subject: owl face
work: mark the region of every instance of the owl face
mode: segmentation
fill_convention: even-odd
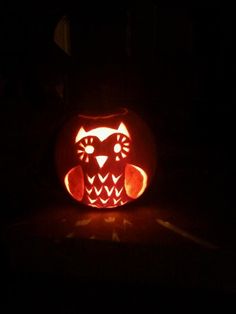
[[[110,164],[120,165],[122,163],[126,162],[130,152],[130,147],[131,139],[128,130],[122,121],[117,129],[106,127],[101,127],[95,128],[89,131],[85,131],[83,127],[80,128],[76,136],[75,141],[78,157],[84,166],[93,164],[96,167],[101,170]]]

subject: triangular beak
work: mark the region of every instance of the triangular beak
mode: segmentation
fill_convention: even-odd
[[[102,168],[105,163],[107,160],[108,156],[97,156],[95,157],[100,168]]]

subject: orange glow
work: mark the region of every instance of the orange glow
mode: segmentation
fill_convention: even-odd
[[[102,168],[107,160],[108,158],[108,156],[97,156],[95,157],[100,168]]]
[[[122,173],[116,175],[109,172],[104,175],[98,173],[92,176],[86,175],[87,179],[87,183],[85,186],[83,171],[81,166],[78,166],[69,171],[64,180],[65,185],[68,191],[75,199],[80,201],[86,197],[87,201],[87,205],[99,208],[104,207],[111,208],[123,205],[128,202],[127,198],[134,199],[138,198],[145,191],[147,184],[147,175],[145,171],[139,167],[128,163],[125,167],[124,177]],[[108,157],[109,156],[96,156],[99,166],[103,167]],[[110,183],[110,186],[104,184],[106,181]]]
[[[60,178],[64,184],[65,188],[74,199],[92,207],[101,208],[112,208],[120,206],[136,199],[143,194],[152,177],[153,171],[155,167],[152,140],[147,127],[136,115],[131,113],[127,109],[114,115],[103,115],[95,116],[77,115],[71,119],[71,124],[65,125],[61,138],[58,143],[57,162]]]
[[[114,183],[115,184],[116,184],[122,175],[122,174],[116,177],[115,175],[112,175],[112,179]]]
[[[93,191],[93,187],[90,189],[86,188],[86,192],[90,195],[92,192]]]
[[[115,189],[115,193],[118,198],[120,196],[123,189],[123,186],[120,190],[119,192],[118,189]]]
[[[106,191],[108,196],[110,197],[114,189],[114,185],[110,190],[107,186],[104,186],[104,187]]]
[[[88,180],[90,184],[93,184],[95,178],[95,174],[93,177],[91,177],[87,175]]]
[[[79,165],[78,167],[73,168],[69,171],[65,177],[64,182],[67,190],[76,200],[81,201],[83,197],[84,191],[84,178],[82,169]]]
[[[122,198],[117,199],[117,200],[114,198],[113,197],[114,205],[117,205],[118,203],[121,199]]]
[[[119,153],[121,150],[121,145],[118,143],[114,145],[114,151],[115,153]]]
[[[98,177],[101,182],[102,183],[103,183],[107,180],[109,173],[107,173],[104,177],[100,174],[98,174]]]
[[[95,203],[97,199],[93,199],[88,196],[88,198],[91,204]]]
[[[94,187],[96,195],[99,196],[101,194],[103,187],[102,187],[99,189],[98,189],[95,187]]]
[[[125,169],[125,187],[127,195],[132,198],[135,199],[137,198],[143,193],[147,186],[147,175],[144,170],[139,167],[129,164],[128,164]]]
[[[90,159],[89,160],[89,155],[93,154],[95,149],[94,148],[93,144],[92,146],[93,140],[93,138],[84,138],[79,144],[79,149],[77,151],[80,160],[85,162],[88,163]]]
[[[105,205],[109,200],[109,198],[105,199],[105,200],[100,197],[100,199],[103,205],[104,204]]]
[[[92,154],[94,151],[94,147],[91,145],[87,145],[85,148],[85,152],[88,154]]]
[[[68,191],[76,200],[80,200],[85,198],[87,201],[87,205],[100,208],[103,207],[111,208],[123,205],[127,202],[126,192],[124,188],[124,181],[120,179],[122,178],[122,174],[116,176],[108,172],[105,176],[98,174],[92,177],[87,176],[88,183],[84,186],[82,171],[82,169],[80,166],[72,169],[65,177],[64,183]],[[114,184],[110,188],[106,185],[103,185],[106,180],[108,180]]]
[[[113,149],[114,151],[117,155],[115,159],[116,161],[120,161],[123,158],[127,157],[127,155],[130,150],[130,148],[126,146],[129,146],[129,143],[127,137],[124,137],[119,134],[117,136],[117,143],[115,144]]]
[[[98,138],[101,142],[108,138],[109,136],[113,134],[120,133],[130,138],[129,132],[128,131],[124,123],[121,122],[118,128],[119,129],[115,129],[106,127],[99,127],[91,130],[87,132],[85,130],[83,127],[80,128],[77,134],[75,141],[75,143],[79,142],[82,139],[89,136],[94,136]]]

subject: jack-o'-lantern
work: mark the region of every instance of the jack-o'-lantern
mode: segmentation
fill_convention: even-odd
[[[125,108],[121,108],[117,113],[93,115],[89,114],[79,114],[71,118],[65,125],[59,135],[56,147],[55,158],[57,171],[63,185],[72,198],[89,206],[100,208],[111,208],[123,205],[140,197],[143,193],[149,184],[155,169],[155,147],[153,138],[149,129],[145,123],[134,113]]]

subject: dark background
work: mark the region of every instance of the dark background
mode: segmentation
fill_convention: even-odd
[[[178,179],[182,182],[181,195],[193,194],[197,202],[202,196],[207,201],[229,207],[224,210],[218,205],[214,212],[234,214],[234,206],[228,206],[232,195],[233,186],[229,182],[234,175],[233,151],[234,135],[234,112],[235,88],[233,84],[235,65],[233,45],[234,27],[233,12],[227,7],[190,4],[186,6],[163,2],[132,4],[120,2],[115,4],[85,4],[81,2],[74,7],[70,2],[66,5],[59,2],[47,4],[37,1],[33,4],[2,5],[1,16],[1,45],[0,80],[2,149],[1,158],[3,191],[7,201],[19,204],[20,198],[25,206],[29,193],[20,189],[28,183],[21,180],[34,180],[35,175],[30,171],[37,171],[40,176],[46,176],[48,161],[44,162],[51,154],[50,150],[58,130],[66,117],[75,111],[91,107],[101,107],[108,108],[112,106],[127,105],[142,115],[154,133],[157,142],[159,171],[163,178],[172,177],[169,183]],[[71,22],[71,35],[72,57],[67,56],[53,41],[54,28],[62,15],[69,15]],[[162,184],[160,192],[160,197],[169,192]],[[180,175],[186,168],[190,176]],[[180,185],[175,181],[171,193]],[[17,186],[12,187],[12,182],[17,180]],[[2,214],[7,216],[11,211],[7,211]],[[59,97],[59,90],[63,94],[63,98]],[[200,200],[200,210],[204,203]]]
[[[77,110],[100,106],[106,108],[116,105],[127,105],[141,115],[149,125],[156,139],[158,158],[157,174],[151,187],[144,199],[176,208],[180,206],[189,213],[199,211],[208,219],[222,221],[223,233],[235,225],[234,186],[234,112],[235,94],[234,77],[235,73],[234,28],[234,20],[233,11],[225,5],[213,6],[196,4],[192,2],[187,5],[161,1],[150,2],[142,1],[138,3],[120,2],[110,4],[78,2],[75,7],[68,0],[65,4],[53,1],[49,3],[36,1],[30,4],[1,4],[0,17],[0,87],[1,119],[1,181],[2,199],[1,214],[3,225],[34,210],[32,204],[46,200],[51,189],[59,189],[52,158],[55,138],[65,118]],[[71,58],[58,48],[53,41],[53,33],[56,25],[62,15],[68,15],[71,22]]]

